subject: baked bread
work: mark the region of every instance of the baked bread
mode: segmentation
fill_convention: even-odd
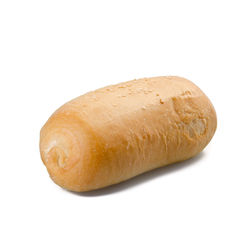
[[[55,183],[66,189],[79,192],[97,189],[123,181],[150,170],[176,162],[188,159],[196,155],[204,149],[214,135],[217,123],[216,114],[212,104],[203,92],[191,82],[183,78],[172,77],[156,77],[139,79],[105,87],[78,97],[60,107],[49,119],[40,131],[40,147],[41,157],[51,177]]]

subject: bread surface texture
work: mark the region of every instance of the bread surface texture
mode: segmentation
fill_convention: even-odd
[[[214,135],[217,124],[216,114],[213,105],[204,93],[194,84],[188,80],[180,77],[166,76],[139,79],[105,87],[78,97],[60,107],[49,119],[40,131],[40,151],[42,160],[55,183],[66,189],[79,192],[92,190],[118,183],[150,170],[176,162],[188,159],[196,155],[204,149]]]

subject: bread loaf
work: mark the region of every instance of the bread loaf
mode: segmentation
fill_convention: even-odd
[[[182,77],[158,77],[139,79],[105,87],[78,97],[60,107],[49,119],[40,131],[40,149],[41,157],[51,177],[55,183],[66,189],[78,192],[92,190],[121,182],[147,171],[176,162],[188,159],[196,155],[204,149],[214,135],[217,123],[215,110],[206,95],[193,83]]]

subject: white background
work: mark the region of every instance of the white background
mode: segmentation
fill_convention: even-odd
[[[193,249],[250,249],[250,200],[249,126],[250,42],[250,12],[249,1],[193,0],[153,1],[70,1],[0,0],[0,7],[0,148],[1,155],[0,166],[0,248],[4,250],[13,249],[108,249]],[[208,96],[214,104],[218,118],[218,129],[213,139],[204,152],[192,160],[160,169],[115,186],[98,191],[79,195],[65,191],[51,181],[40,159],[39,148],[39,130],[53,111],[67,101],[86,92],[106,85],[143,77],[159,76],[160,75],[177,75],[185,77],[196,83]]]

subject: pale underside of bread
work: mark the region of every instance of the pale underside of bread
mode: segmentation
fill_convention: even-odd
[[[52,179],[59,185],[67,189],[75,191],[88,191],[117,183],[158,167],[190,158],[201,152],[211,139],[216,129],[216,114],[212,104],[203,92],[191,82],[183,78],[177,77],[154,77],[135,80],[106,87],[83,95],[65,104],[53,114],[41,130],[40,148],[42,159]]]

